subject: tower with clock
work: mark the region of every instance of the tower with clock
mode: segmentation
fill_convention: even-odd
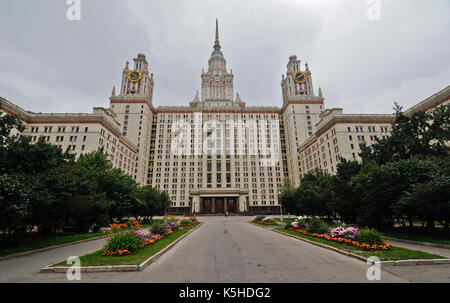
[[[287,69],[286,76],[282,74],[282,80],[281,84],[284,103],[290,100],[298,100],[303,99],[308,96],[310,97],[314,96],[314,93],[311,75],[308,64],[305,64],[305,70],[302,70],[300,65],[301,61],[296,58],[298,57],[294,55],[289,57],[289,61],[287,65]]]
[[[304,71],[301,67],[301,61],[297,59],[297,56],[293,55],[289,57],[286,74],[282,76],[281,84],[283,101],[282,114],[285,129],[290,129],[287,133],[286,149],[288,169],[292,172],[292,180],[300,180],[298,149],[316,130],[316,124],[320,119],[320,115],[324,109],[324,100],[320,88],[318,97],[314,93],[311,72],[306,62]]]
[[[120,97],[130,97],[134,99],[138,98],[141,99],[147,99],[150,103],[152,100],[154,82],[153,79],[153,74],[149,74],[148,63],[144,54],[138,54],[137,58],[134,58],[134,68],[130,69],[128,61],[126,64],[122,74],[122,80],[120,92]]]
[[[153,114],[155,111],[152,104],[153,89],[154,85],[153,74],[149,73],[148,63],[144,54],[139,54],[133,59],[134,65],[132,69],[126,61],[125,67],[122,73],[122,78],[119,95],[116,95],[116,91],[114,87],[110,99],[110,108],[114,113],[120,123],[121,134],[133,143],[137,148],[138,153],[137,158],[137,165],[143,169],[135,169],[135,179],[144,184],[146,183],[150,145],[150,132]],[[113,161],[122,161],[113,157]]]

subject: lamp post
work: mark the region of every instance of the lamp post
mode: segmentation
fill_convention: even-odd
[[[282,210],[282,206],[280,203],[280,211],[281,217],[280,218],[280,222],[283,222],[283,215]]]

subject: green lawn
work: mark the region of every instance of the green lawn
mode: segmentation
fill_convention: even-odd
[[[411,234],[399,232],[381,232],[382,235],[396,238],[409,240],[423,242],[436,243],[441,244],[445,244],[450,245],[450,239],[438,236],[434,236],[417,234]]]
[[[179,227],[185,229],[189,229],[196,228],[199,224],[200,226],[201,222],[197,222],[197,223],[191,225],[183,226]]]
[[[249,223],[260,226],[265,227],[277,227],[281,225],[274,225],[276,224],[270,225],[268,225],[252,221],[249,221]]]
[[[411,250],[405,248],[397,247],[392,247],[392,249],[388,251],[372,251],[360,250],[359,248],[342,243],[339,243],[306,235],[293,231],[282,228],[277,228],[275,229],[284,233],[293,235],[313,241],[321,243],[349,252],[365,257],[369,257],[374,256],[378,257],[382,261],[395,260],[418,259],[439,259],[446,258],[441,256],[419,251]]]
[[[24,243],[17,247],[5,248],[0,249],[0,256],[5,256],[13,254],[52,246],[70,243],[91,238],[96,237],[103,236],[104,234],[102,231],[97,233],[73,234],[67,234],[57,235],[44,239],[38,237],[34,237],[30,236],[28,240],[27,238]],[[32,236],[37,236],[36,234]]]
[[[81,266],[90,266],[113,265],[139,265],[151,256],[154,255],[186,233],[189,232],[189,229],[179,229],[178,231],[143,248],[130,255],[126,256],[102,256],[101,254],[103,250],[99,250],[95,252],[81,256],[80,256]],[[58,263],[52,266],[67,266],[66,261],[61,261],[63,262]]]
[[[291,223],[297,219],[295,218],[283,218],[283,222],[282,223],[280,218],[274,218],[274,221],[277,221],[283,224]]]

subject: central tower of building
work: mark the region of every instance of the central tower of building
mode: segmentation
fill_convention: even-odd
[[[201,78],[201,101],[208,102],[214,101],[217,102],[233,102],[233,74],[227,71],[226,65],[226,61],[221,50],[221,46],[219,40],[218,25],[218,21],[216,18],[216,31],[215,36],[214,49],[208,62],[208,68],[207,72],[202,71]],[[215,105],[219,105],[216,102]]]

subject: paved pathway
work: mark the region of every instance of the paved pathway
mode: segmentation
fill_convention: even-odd
[[[367,282],[366,273],[369,266],[363,262],[314,245],[263,229],[247,223],[252,218],[246,217],[204,217],[200,219],[207,223],[182,240],[171,250],[141,272],[117,273],[82,273],[81,282]],[[39,269],[49,263],[59,261],[71,255],[78,255],[97,250],[104,244],[100,240],[61,248],[65,251],[52,251],[35,254],[10,260],[0,261],[1,281],[22,282],[67,282],[65,274],[47,273],[38,273]],[[434,281],[450,281],[450,266],[417,266],[400,269],[384,268],[381,275],[381,282]],[[16,269],[24,264],[26,268]]]
[[[401,241],[391,240],[385,240],[390,243],[394,246],[397,246],[409,249],[421,251],[442,256],[449,257],[450,259],[450,249],[446,248],[437,247],[421,245],[417,244],[407,243]]]

